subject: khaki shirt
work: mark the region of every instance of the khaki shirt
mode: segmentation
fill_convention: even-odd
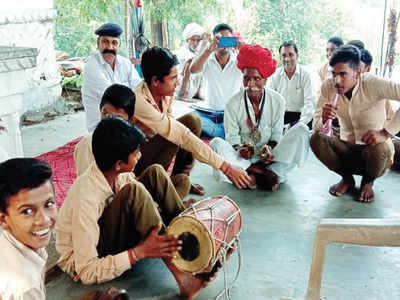
[[[172,117],[171,110],[172,98],[166,96],[162,101],[162,109],[159,108],[155,102],[145,82],[142,82],[135,90],[136,100],[135,104],[134,123],[143,130],[147,137],[151,137],[158,133],[166,139],[192,153],[197,160],[210,165],[219,170],[224,160],[217,154],[207,145],[195,135],[185,126]]]
[[[115,255],[110,255],[100,258],[98,257],[97,246],[99,241],[100,229],[98,225],[98,221],[102,215],[105,208],[113,199],[114,194],[106,179],[95,163],[92,163],[88,169],[73,183],[59,212],[56,224],[56,248],[60,255],[58,266],[73,277],[76,281],[80,280],[86,284],[90,284],[103,282],[111,280],[119,276],[125,271],[131,268],[127,250]],[[125,180],[125,182],[120,181],[116,182],[116,192],[120,191],[123,185],[135,180],[132,172],[120,174]]]
[[[353,90],[351,101],[344,95],[339,95],[337,114],[340,126],[340,139],[355,144],[364,144],[361,140],[363,135],[369,130],[377,130],[386,129],[391,135],[395,135],[400,129],[400,110],[397,110],[391,119],[387,120],[387,99],[400,100],[400,84],[380,78],[368,73],[363,73],[360,77],[357,84]],[[326,103],[330,103],[333,96],[336,92],[334,85],[334,81],[331,77],[322,84],[320,96],[314,118],[314,130],[319,131],[322,125],[322,109]],[[387,140],[393,149],[390,139]]]
[[[45,289],[44,278],[47,255],[45,248],[40,248],[37,253],[16,239],[6,229],[0,236],[0,251],[1,255],[0,264],[0,299],[5,300],[45,300]]]
[[[76,145],[74,151],[74,159],[77,175],[77,177],[84,173],[89,166],[95,161],[92,151],[92,134],[83,137]]]
[[[318,74],[320,78],[321,82],[322,82],[326,79],[330,77],[331,77],[331,73],[329,71],[329,63],[327,62],[318,70]]]

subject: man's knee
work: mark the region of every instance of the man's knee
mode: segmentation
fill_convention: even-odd
[[[167,177],[169,176],[165,169],[164,169],[162,165],[158,164],[152,164],[142,173],[145,174],[148,176],[155,178],[160,178]]]
[[[384,142],[376,145],[369,145],[366,147],[365,154],[365,158],[368,159],[376,159],[383,160],[390,159],[391,155],[391,151],[390,147],[388,143]]]
[[[188,113],[180,118],[176,119],[190,129],[192,133],[193,133],[197,136],[200,136],[202,128],[201,121],[200,117],[195,113]]]
[[[212,139],[209,144],[211,148],[216,149],[214,148],[218,148],[222,143],[223,145],[224,140],[223,139],[219,137],[216,137]]]
[[[320,149],[323,147],[324,141],[323,137],[317,132],[313,133],[310,139],[310,146],[312,150],[315,154],[319,153]]]

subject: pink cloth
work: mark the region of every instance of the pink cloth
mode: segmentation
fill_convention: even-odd
[[[41,155],[36,157],[49,163],[53,171],[53,175],[52,179],[54,187],[56,198],[56,203],[58,208],[60,208],[67,194],[67,191],[74,181],[76,177],[76,171],[73,156],[75,145],[80,141],[82,137],[80,137],[54,150]]]

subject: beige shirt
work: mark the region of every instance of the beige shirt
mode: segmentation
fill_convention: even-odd
[[[353,90],[351,101],[344,95],[339,95],[337,114],[340,126],[340,139],[355,144],[364,144],[361,140],[363,135],[369,130],[380,130],[384,128],[393,136],[400,130],[400,110],[397,110],[391,119],[387,121],[387,98],[400,101],[400,84],[385,80],[368,73],[363,73],[360,77],[359,81]],[[333,96],[336,92],[333,79],[328,79],[322,84],[320,96],[314,118],[314,130],[319,131],[322,125],[322,109],[326,103],[330,103]],[[391,143],[389,138],[387,143]]]
[[[304,66],[297,64],[296,69],[292,77],[289,79],[283,67],[278,68],[272,76],[267,80],[267,87],[268,87],[282,95],[285,100],[286,106],[285,110],[291,112],[301,112],[299,122],[307,124],[312,120],[315,110],[317,98],[311,76]]]
[[[320,78],[321,82],[322,82],[326,79],[330,77],[331,77],[331,73],[329,71],[329,63],[327,62],[318,70],[318,74]]]
[[[114,194],[106,179],[95,163],[92,163],[88,169],[73,183],[63,204],[59,212],[56,224],[56,248],[60,255],[58,266],[73,277],[76,281],[80,280],[86,284],[90,284],[103,282],[111,280],[119,276],[131,267],[127,251],[114,255],[98,258],[97,246],[99,241],[100,231],[98,222],[106,206],[112,201]],[[124,184],[131,182],[135,180],[132,172],[120,174],[120,177],[125,177],[125,182],[118,181],[116,185],[116,192],[118,192]]]
[[[40,249],[36,252],[15,239],[12,234],[5,230],[0,237],[0,251],[1,255],[0,264],[0,299],[5,300],[45,300],[45,286],[44,282],[45,266],[47,258],[47,254],[45,248]]]
[[[206,163],[218,169],[220,168],[224,160],[199,138],[195,135],[185,126],[172,117],[171,110],[172,98],[166,96],[162,101],[162,109],[159,108],[155,102],[145,82],[142,82],[135,90],[136,100],[134,117],[135,121],[134,123],[143,130],[147,137],[151,137],[157,134],[159,134],[168,140],[177,145],[192,153],[196,159],[204,163]]]
[[[92,151],[92,134],[83,137],[76,145],[74,151],[74,159],[77,175],[77,177],[84,173],[89,166],[95,161]]]

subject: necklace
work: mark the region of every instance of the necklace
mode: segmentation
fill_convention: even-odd
[[[256,122],[254,125],[253,123],[250,116],[249,109],[247,102],[246,96],[247,92],[244,93],[244,99],[246,111],[248,119],[247,118],[247,123],[250,129],[250,134],[251,138],[255,144],[259,143],[261,140],[261,133],[259,130],[259,126],[262,115],[265,102],[265,93],[263,89],[263,94],[261,103],[261,107],[259,112],[259,116],[258,121],[255,114],[255,118]]]

